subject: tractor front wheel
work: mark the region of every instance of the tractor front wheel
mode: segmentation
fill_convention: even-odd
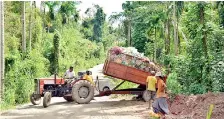
[[[41,102],[41,96],[38,97],[33,94],[30,95],[30,100],[33,105],[39,105]]]
[[[48,107],[50,105],[51,99],[51,92],[47,92],[44,94],[43,103],[44,108]]]
[[[72,94],[72,96],[73,100],[80,104],[84,104],[88,103],[93,99],[94,95],[94,88],[93,86],[89,81],[85,80],[81,80],[77,82],[73,85]]]

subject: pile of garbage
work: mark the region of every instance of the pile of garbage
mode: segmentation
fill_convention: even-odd
[[[143,53],[139,53],[134,47],[130,47],[126,48],[122,47],[114,47],[110,49],[110,61],[111,61],[128,66],[132,67],[148,72],[154,71],[156,72],[160,71],[160,67],[157,65],[152,61],[149,58],[145,57]]]

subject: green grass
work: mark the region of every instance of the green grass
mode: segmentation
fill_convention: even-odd
[[[127,81],[125,82],[118,88],[116,89],[123,89],[134,88],[138,87],[138,84],[137,84],[130,82]],[[133,95],[127,94],[115,94],[111,95],[111,98],[123,98],[128,99],[133,97]],[[112,84],[115,86],[113,87],[115,87],[120,84],[123,80],[108,76],[105,76],[105,77],[110,79]]]
[[[159,119],[159,116],[158,118],[156,117],[150,117],[147,119]]]
[[[0,105],[1,105],[0,110],[1,111],[3,111],[16,108],[14,105],[10,105],[5,103],[2,101]]]
[[[207,115],[206,119],[211,119],[212,111],[214,107],[214,106],[215,105],[211,104],[207,113]]]
[[[125,82],[117,89],[124,89],[131,88],[135,88],[139,85],[131,82],[125,81],[127,82]],[[123,80],[115,78],[109,76],[105,76],[110,79],[111,79],[111,81],[114,85],[115,86],[119,85]]]

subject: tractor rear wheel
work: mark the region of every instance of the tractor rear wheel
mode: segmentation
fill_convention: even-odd
[[[33,105],[39,105],[41,102],[41,96],[39,97],[35,97],[34,94],[31,94],[30,96],[30,100]]]
[[[80,104],[84,104],[88,103],[93,99],[94,95],[94,88],[93,86],[89,81],[85,80],[81,80],[77,82],[73,85],[72,94],[72,96],[73,100]]]
[[[51,92],[46,92],[44,95],[43,101],[43,105],[45,108],[49,106],[51,101]]]
[[[72,97],[70,96],[64,96],[63,98],[68,102],[73,102],[74,101]]]

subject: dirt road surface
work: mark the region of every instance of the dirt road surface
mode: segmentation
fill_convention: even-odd
[[[120,99],[109,99],[109,97],[96,97],[94,101],[93,99],[89,104],[78,104],[74,102],[67,102],[62,98],[52,98],[52,101],[50,106],[46,108],[45,108],[41,105],[43,104],[35,106],[31,104],[31,103],[16,107],[18,108],[16,109],[10,110],[2,113],[0,118],[3,119],[147,119],[148,113],[149,112],[145,109],[147,108],[147,103],[141,101],[137,101]]]

